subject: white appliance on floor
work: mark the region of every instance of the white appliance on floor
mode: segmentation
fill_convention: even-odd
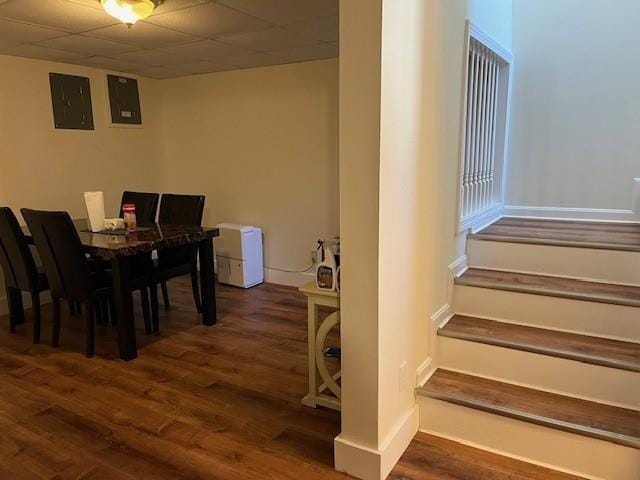
[[[217,269],[217,278],[219,282],[244,288],[252,287],[264,281],[263,251],[262,242],[262,230],[257,227],[227,223],[217,225],[221,233],[215,240],[215,246]]]

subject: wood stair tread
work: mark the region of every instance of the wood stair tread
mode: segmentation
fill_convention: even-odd
[[[440,437],[422,432],[418,432],[396,467],[390,475],[388,480],[542,480],[584,480],[583,478],[491,452],[483,450]]]
[[[454,315],[446,325],[438,330],[438,335],[453,338],[548,355],[599,365],[631,371],[640,372],[640,343],[635,343],[527,326],[513,324],[492,320],[460,315]]]
[[[418,393],[424,396],[528,422],[599,439],[634,448],[640,449],[640,411],[611,406],[590,401],[575,398],[447,370],[438,369],[423,387],[418,389]]]
[[[542,295],[603,303],[608,303],[627,306],[640,307],[640,287],[627,285],[621,285],[542,275],[469,268],[460,276],[455,279],[455,284],[460,285]]]
[[[540,244],[564,246],[583,248],[591,248],[630,251],[640,251],[640,224],[634,223],[582,221],[536,219],[508,217],[504,217],[474,234],[469,235],[469,238],[483,240],[522,243]]]

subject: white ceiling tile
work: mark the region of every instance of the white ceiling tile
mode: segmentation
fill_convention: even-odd
[[[128,72],[140,66],[135,63],[103,56],[91,56],[75,62],[74,63],[96,68],[121,72]]]
[[[167,0],[155,9],[152,15],[155,15],[165,13],[179,9],[206,3],[213,0]],[[99,0],[65,0],[65,1],[90,7],[96,9],[103,10]]]
[[[25,57],[56,62],[70,62],[75,63],[77,60],[87,56],[82,54],[53,49],[31,44],[24,44],[0,49],[0,53],[2,54],[21,57]]]
[[[29,25],[22,23],[4,20],[0,19],[0,46],[7,46],[30,42],[35,42],[49,39],[67,35],[66,33],[56,30]]]
[[[249,68],[258,67],[288,63],[288,61],[276,56],[260,53],[254,53],[246,55],[233,57],[229,59],[230,63],[239,68]]]
[[[254,31],[264,29],[270,26],[267,22],[214,3],[208,3],[197,6],[183,9],[149,18],[147,22],[199,36],[209,38],[230,34]]]
[[[339,53],[339,48],[333,45],[324,43],[317,45],[301,47],[285,50],[271,52],[275,55],[292,61],[302,61],[322,59],[338,57]]]
[[[204,60],[209,61],[226,63],[227,59],[233,56],[243,55],[253,53],[245,49],[225,44],[212,40],[205,40],[197,42],[162,48],[158,50],[199,60]]]
[[[339,39],[339,16],[331,16],[329,17],[320,17],[304,21],[291,24],[285,27],[289,30],[297,31],[296,32],[316,39],[325,42],[337,42]]]
[[[172,70],[182,75],[188,75],[210,73],[222,71],[232,69],[233,67],[226,65],[221,65],[216,63],[210,62],[200,61],[202,62],[196,62],[171,66],[171,70]]]
[[[283,25],[306,20],[316,17],[338,15],[339,11],[339,4],[338,0],[217,0],[219,3],[279,25]]]
[[[192,59],[155,50],[141,50],[133,52],[117,55],[113,55],[112,58],[135,63],[144,66],[169,66],[184,63],[192,62]]]
[[[219,39],[225,43],[245,48],[259,52],[265,52],[311,45],[320,43],[312,38],[304,36],[292,31],[277,27],[272,29],[231,36],[227,36]]]
[[[163,67],[140,67],[133,70],[132,69],[132,73],[142,76],[150,78],[159,79],[172,78],[177,77],[182,75],[177,72]]]
[[[60,29],[72,33],[76,33],[116,23],[115,19],[103,11],[72,3],[62,0],[11,0],[0,5],[0,18],[15,20],[37,25]]]
[[[182,43],[191,42],[198,39],[190,35],[143,22],[139,22],[130,28],[121,23],[110,27],[98,29],[86,33],[86,35],[101,38],[122,42],[142,48],[157,48]]]
[[[124,44],[96,38],[79,35],[70,35],[65,37],[57,38],[38,43],[42,46],[80,53],[84,53],[88,55],[106,55],[106,56],[134,51],[138,48]]]

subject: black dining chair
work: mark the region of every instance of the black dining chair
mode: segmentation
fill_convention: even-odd
[[[24,323],[24,313],[22,301],[22,292],[28,292],[31,297],[33,317],[33,343],[39,343],[40,337],[41,310],[40,305],[40,293],[49,289],[46,275],[37,266],[30,250],[29,245],[15,216],[9,207],[0,207],[0,265],[4,273],[6,292],[10,308],[10,333],[15,333],[17,324]]]
[[[189,274],[191,279],[194,300],[198,313],[202,311],[197,262],[198,250],[196,245],[188,245],[169,248],[158,251],[158,257],[153,276],[153,283],[161,285],[164,307],[170,309],[170,301],[166,282],[173,278]],[[161,198],[158,219],[159,225],[179,225],[200,226],[202,222],[205,200],[205,195],[189,195],[163,194]],[[157,295],[156,286],[151,287],[151,305],[154,330],[158,332]]]
[[[158,193],[137,192],[129,191],[124,191],[121,199],[120,214],[120,218],[123,218],[123,206],[126,204],[134,204],[136,208],[136,219],[138,224],[142,226],[155,224],[156,219],[157,209],[160,196]]]
[[[61,320],[60,300],[64,299],[85,305],[86,325],[86,357],[93,357],[95,345],[95,319],[96,309],[101,302],[108,302],[112,295],[111,282],[104,270],[92,272],[76,229],[67,212],[50,212],[21,209],[22,214],[28,226],[43,263],[49,282],[53,306],[53,327],[52,344],[55,348],[59,345]]]

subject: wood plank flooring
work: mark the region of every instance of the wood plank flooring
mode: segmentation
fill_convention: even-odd
[[[598,438],[635,448],[640,448],[640,411],[611,406],[551,393],[456,372],[438,369],[421,390],[421,394],[434,398],[542,425]],[[628,388],[637,388],[633,384]]]
[[[519,325],[485,319],[459,315],[454,315],[445,326],[438,331],[438,335],[448,337],[494,345],[576,360],[589,363],[627,370],[640,372],[640,344],[539,328]]]
[[[219,325],[207,328],[198,324],[188,280],[180,279],[168,283],[173,308],[161,312],[161,334],[145,337],[140,315],[137,311],[139,358],[128,363],[117,359],[115,328],[100,326],[97,331],[96,357],[84,358],[84,326],[81,318],[64,315],[60,349],[50,348],[51,312],[47,305],[43,312],[42,345],[32,345],[30,313],[15,335],[8,334],[7,317],[0,320],[0,478],[10,480],[149,480],[180,479],[261,480],[274,479],[335,480],[349,477],[333,470],[333,439],[340,431],[339,413],[324,409],[311,409],[299,403],[307,388],[306,300],[295,289],[265,284],[246,291],[220,285],[218,292]],[[412,444],[391,477],[408,480],[530,480],[575,478],[430,436],[420,435]]]
[[[640,307],[640,287],[594,282],[550,276],[519,273],[470,268],[454,280],[456,284],[470,286],[519,292],[605,303],[609,303],[636,307]]]
[[[455,480],[459,479],[470,480],[579,480],[579,477],[559,472],[467,446],[442,438],[419,432],[400,462],[388,478],[388,480],[411,480],[415,479],[434,480]]]
[[[628,223],[555,220],[533,219],[509,217],[504,217],[478,232],[469,236],[471,238],[486,240],[555,245],[633,251],[640,251],[640,224]]]

